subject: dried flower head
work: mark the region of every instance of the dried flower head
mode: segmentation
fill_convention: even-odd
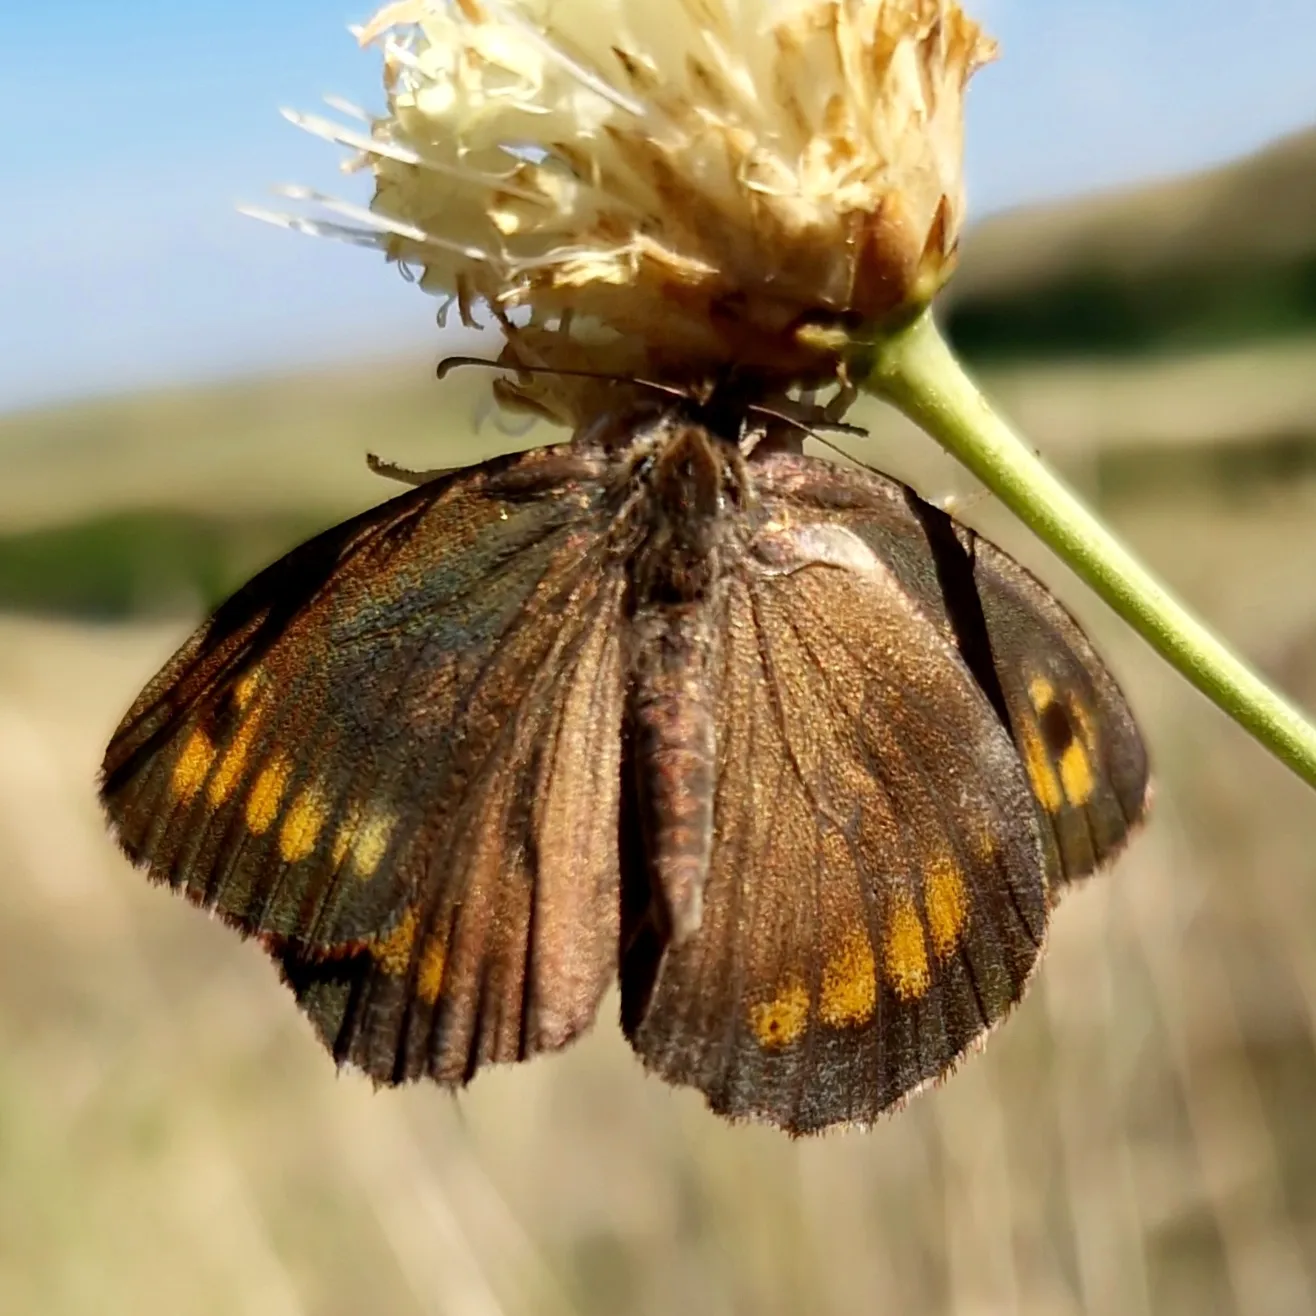
[[[376,179],[366,227],[336,230],[418,270],[424,288],[456,299],[465,319],[480,301],[502,318],[520,306],[539,329],[534,359],[554,361],[553,336],[584,320],[615,347],[606,362],[676,379],[734,363],[791,382],[815,382],[836,371],[799,327],[822,318],[877,324],[927,302],[951,272],[962,219],[962,107],[966,80],[995,50],[954,0],[405,0],[385,6],[357,35],[383,47],[389,113],[360,133],[300,115],[299,123],[354,149]]]

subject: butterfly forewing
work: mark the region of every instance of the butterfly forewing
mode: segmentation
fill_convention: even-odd
[[[1057,896],[1066,884],[1090,875],[1117,854],[1145,813],[1150,775],[1145,748],[1126,700],[1077,624],[1029,572],[988,542],[962,529],[960,535],[973,560],[973,572],[997,674],[1016,742],[1034,794],[1059,856]]]
[[[607,547],[607,489],[590,459],[549,450],[481,467],[422,487],[308,543],[252,581],[187,643],[132,707],[106,753],[102,798],[131,857],[284,957],[292,980],[326,1036],[350,1024],[349,1052],[381,1077],[422,1065],[408,1011],[456,995],[463,1067],[472,1048],[504,1056],[560,1041],[585,1026],[613,970],[618,898],[615,851],[618,746],[622,679],[615,651],[624,572]],[[354,1014],[335,1025],[331,1000],[345,978],[355,983]]]
[[[1079,626],[1034,576],[998,548],[897,482],[871,472],[781,454],[765,464],[758,480],[764,491],[775,491],[796,517],[814,516],[849,528],[888,564],[903,588],[954,642],[999,718],[1009,728],[1026,773],[1048,853],[1048,880],[1055,889],[1088,875],[1116,855],[1145,811],[1149,769],[1143,742],[1125,698]]]
[[[329,959],[286,950],[279,957],[288,981],[334,1055],[389,1083],[427,1075],[449,1085],[467,1081],[482,1064],[511,1061],[564,1044],[592,1023],[600,996],[614,977],[619,911],[617,843],[622,672],[617,617],[621,589],[616,581],[595,603],[587,625],[563,632],[560,649],[524,682],[526,695],[505,726],[502,744],[487,766],[488,779],[459,818],[460,826],[434,835],[426,852],[430,866],[414,901],[388,938]]]

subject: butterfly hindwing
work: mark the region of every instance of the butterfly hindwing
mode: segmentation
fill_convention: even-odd
[[[437,1049],[448,1077],[482,1057],[501,1058],[560,1043],[587,1025],[614,968],[617,917],[616,806],[622,677],[615,644],[625,572],[608,552],[606,486],[591,458],[548,449],[438,479],[313,540],[264,572],[218,610],[142,693],[107,750],[101,794],[128,855],[272,950],[327,1041],[382,1079],[425,1069]],[[417,1040],[417,1031],[448,1003],[449,1043]],[[344,981],[353,991],[335,1019]]]
[[[719,712],[713,846],[700,929],[681,944],[656,944],[652,930],[623,928],[623,1023],[641,1058],[669,1081],[698,1087],[722,1115],[767,1119],[795,1133],[875,1118],[924,1082],[941,1074],[1017,1002],[1040,953],[1047,917],[1043,850],[1023,771],[1012,744],[951,642],[914,604],[886,565],[857,546],[855,569],[800,561],[797,569],[737,573],[728,580],[711,633],[721,637],[711,696]]]
[[[943,1073],[1017,1003],[1038,958],[1054,891],[1114,856],[1144,806],[1147,760],[1122,694],[1074,622],[1035,579],[1005,555],[894,480],[787,454],[774,454],[752,465],[767,532],[757,542],[770,570],[744,572],[732,582],[711,631],[724,637],[713,702],[719,709],[714,842],[701,928],[682,945],[666,944],[651,929],[623,930],[623,1015],[628,1034],[645,1062],[672,1081],[697,1086],[722,1114],[765,1118],[796,1133],[873,1118]]]

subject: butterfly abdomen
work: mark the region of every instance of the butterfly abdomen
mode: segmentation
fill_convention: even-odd
[[[650,607],[634,618],[632,684],[629,711],[639,815],[646,843],[650,885],[660,901],[659,917],[663,931],[678,943],[698,931],[702,917],[702,898],[712,852],[716,741],[716,716],[709,677],[714,641],[705,604]]]

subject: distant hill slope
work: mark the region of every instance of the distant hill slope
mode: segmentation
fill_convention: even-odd
[[[980,359],[1115,354],[1195,348],[1310,331],[1316,324],[1316,128],[1282,140],[1257,154],[1219,168],[1160,183],[1002,214],[975,227],[966,237],[961,267],[948,292],[944,315],[950,334],[967,354]]]
[[[565,432],[542,424],[521,435],[474,423],[489,395],[488,376],[472,370],[437,383],[428,362],[402,367],[364,367],[175,390],[0,417],[0,609],[100,617],[189,612],[214,603],[260,565],[308,533],[398,492],[400,487],[368,471],[365,451],[420,469],[466,464],[522,445],[560,441]],[[1189,486],[1205,483],[1236,493],[1251,484],[1289,480],[1316,467],[1316,342],[1313,338],[1170,360],[1032,364],[983,371],[985,387],[1067,476],[1095,498],[1186,496]],[[965,475],[934,445],[890,409],[869,398],[850,415],[871,434],[843,441],[858,459],[914,483],[934,497],[965,489]]]

